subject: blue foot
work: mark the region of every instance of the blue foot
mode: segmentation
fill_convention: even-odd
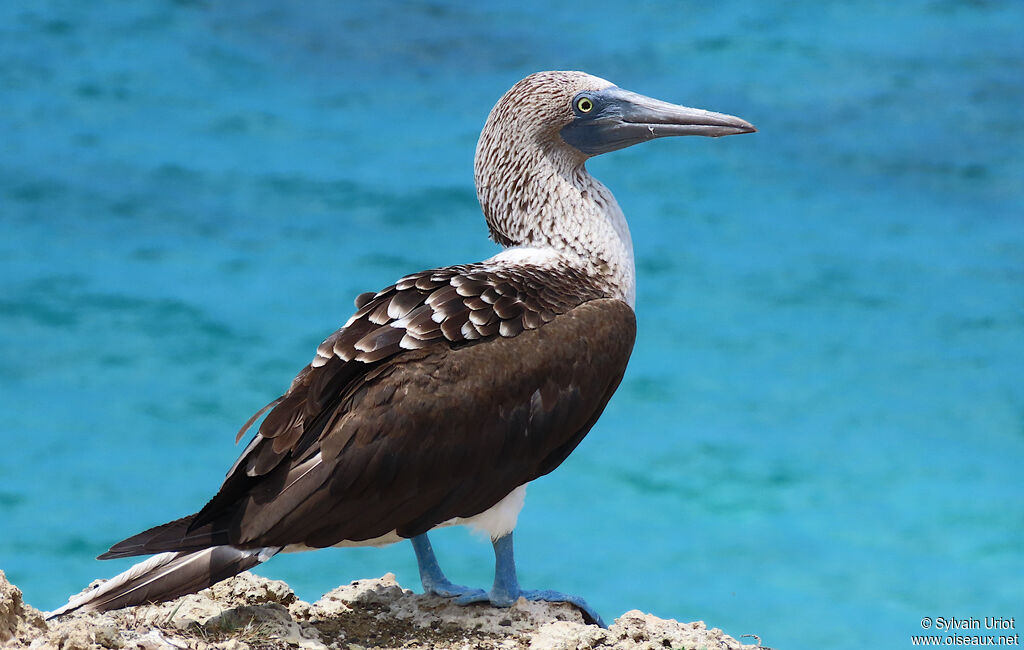
[[[510,607],[520,596],[532,601],[540,601],[571,604],[577,607],[583,615],[585,622],[607,628],[602,618],[582,597],[564,594],[553,590],[524,590],[519,587],[514,559],[512,532],[493,542],[496,559],[495,578],[493,588],[486,594],[468,594],[458,597],[457,604],[467,604],[486,601],[496,607]]]
[[[582,597],[564,594],[553,590],[525,590],[496,592],[492,590],[486,593],[481,590],[474,590],[479,593],[467,594],[459,597],[455,602],[460,605],[465,605],[482,602],[486,602],[496,607],[509,607],[521,597],[531,601],[540,601],[556,603],[567,603],[575,606],[580,610],[586,623],[608,629],[600,615]]]
[[[455,584],[448,580],[440,568],[426,534],[422,534],[411,539],[417,559],[422,586],[425,594],[431,594],[443,597],[470,598],[480,596],[487,598],[484,590]]]
[[[441,570],[426,533],[411,539],[417,558],[422,585],[425,593],[446,597],[454,597],[457,605],[464,605],[485,602],[497,607],[508,608],[521,597],[531,601],[540,601],[572,604],[582,612],[585,622],[607,628],[602,618],[583,598],[550,590],[524,590],[519,587],[514,559],[512,533],[493,541],[496,560],[494,584],[489,592],[451,583]]]

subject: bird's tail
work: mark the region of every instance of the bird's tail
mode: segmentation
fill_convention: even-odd
[[[68,602],[62,607],[48,614],[48,620],[73,611],[104,611],[142,604],[162,602],[203,589],[264,562],[282,549],[275,547],[243,550],[230,546],[216,546],[192,552],[167,552],[153,556]]]

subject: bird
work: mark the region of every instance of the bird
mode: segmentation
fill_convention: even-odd
[[[512,537],[529,483],[557,468],[589,433],[623,378],[636,336],[636,277],[632,243],[626,219],[611,191],[586,170],[587,159],[657,138],[693,135],[716,137],[757,131],[749,122],[734,116],[672,104],[629,91],[582,71],[548,71],[531,74],[513,85],[491,109],[475,149],[475,189],[491,237],[503,250],[487,260],[410,273],[380,291],[360,294],[345,325],[326,338],[282,395],[254,414],[237,433],[236,444],[253,426],[257,429],[212,499],[194,514],[151,528],[117,543],[98,559],[153,556],[81,594],[48,615],[50,619],[76,611],[103,611],[168,600],[206,588],[282,553],[336,546],[377,546],[411,540],[424,592],[466,604],[482,602],[505,608],[521,598],[575,604],[587,622],[604,626],[599,613],[581,597],[550,590],[527,590],[519,586]],[[487,534],[495,552],[494,582],[489,590],[454,584],[442,572],[428,537],[430,530],[461,524]]]

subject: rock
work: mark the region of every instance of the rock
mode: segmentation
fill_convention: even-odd
[[[390,573],[379,579],[360,580],[333,590],[311,605],[298,599],[287,584],[244,573],[198,593],[165,603],[101,613],[74,613],[46,623],[40,612],[21,602],[21,592],[7,582],[0,571],[0,646],[7,648],[58,648],[62,650],[97,650],[103,648],[155,650],[253,650],[291,648],[314,650],[424,649],[465,650],[648,650],[683,649],[754,650],[761,646],[745,645],[717,629],[708,630],[702,622],[686,623],[662,619],[634,610],[624,614],[607,630],[584,624],[581,613],[572,605],[532,602],[521,599],[506,610],[485,605],[455,606],[449,599],[416,594],[401,587]]]
[[[0,571],[0,644],[9,644],[15,647],[19,643],[24,643],[38,636],[39,632],[46,630],[47,626],[41,612],[25,604],[22,599],[22,592],[16,587],[8,582],[3,571]]]

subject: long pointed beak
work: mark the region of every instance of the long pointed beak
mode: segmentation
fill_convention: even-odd
[[[615,87],[588,94],[594,108],[587,115],[577,111],[575,120],[560,131],[566,142],[586,154],[591,156],[616,150],[659,137],[694,135],[714,137],[756,132],[757,128],[739,117],[669,103]]]
[[[698,135],[714,137],[755,132],[756,128],[745,120],[731,115],[677,105],[651,98],[635,93],[620,90],[616,95],[622,111],[621,118],[625,129],[641,127],[649,132],[653,131],[652,137],[691,135]]]

